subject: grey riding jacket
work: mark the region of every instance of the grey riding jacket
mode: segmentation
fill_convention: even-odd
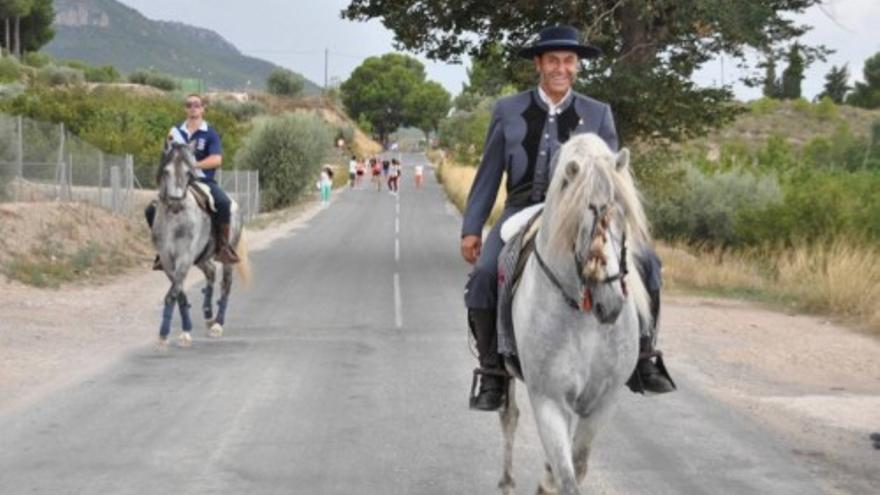
[[[462,235],[480,235],[494,204],[503,173],[507,172],[506,190],[507,196],[505,207],[522,207],[544,201],[551,175],[551,158],[570,136],[580,133],[594,133],[603,138],[612,150],[618,151],[618,139],[609,105],[572,91],[552,114],[536,89],[502,98],[496,103],[490,122],[482,159],[469,195],[463,219]]]

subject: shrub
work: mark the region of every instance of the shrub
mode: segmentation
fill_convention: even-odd
[[[813,115],[813,107],[810,102],[803,98],[796,98],[793,103],[793,107],[795,111],[803,115]]]
[[[267,79],[267,89],[269,93],[282,96],[295,97],[301,92],[304,86],[304,79],[299,75],[287,69],[277,68],[271,72]]]
[[[756,115],[766,115],[775,112],[779,106],[779,100],[765,97],[753,101],[749,104],[751,112]]]
[[[129,74],[128,79],[131,83],[155,87],[165,91],[172,91],[178,88],[179,85],[176,79],[172,76],[153,71],[138,70]]]
[[[27,66],[35,68],[41,68],[51,64],[52,62],[52,57],[46,53],[40,52],[28,52],[23,55],[22,59],[22,63]]]
[[[0,83],[15,82],[20,80],[22,72],[21,65],[12,57],[0,57]]]
[[[836,119],[839,113],[838,107],[830,97],[826,96],[820,99],[813,109],[813,113],[816,118],[822,121],[826,121]]]
[[[229,99],[221,99],[210,102],[211,109],[218,109],[226,112],[235,117],[235,119],[241,122],[248,121],[266,112],[265,107],[260,103],[256,101],[247,101],[241,102]]]
[[[106,66],[94,67],[86,67],[84,72],[86,81],[90,82],[109,83],[116,82],[122,79],[118,71],[111,65],[104,65]]]
[[[37,70],[36,75],[37,81],[51,86],[72,85],[81,84],[85,82],[84,74],[82,70],[64,66],[48,65]]]
[[[315,115],[303,112],[297,112],[269,118],[261,118],[245,141],[236,157],[236,162],[239,167],[260,170],[262,207],[266,209],[274,209],[292,204],[306,191],[311,189],[323,163],[332,147],[333,132],[331,128]]]
[[[782,202],[783,195],[775,175],[760,175],[742,170],[734,170],[705,174],[689,163],[682,163],[677,166],[681,171],[679,183],[670,185],[661,196],[656,194],[648,197],[650,206],[648,210],[657,236],[672,239],[678,238],[693,242],[717,245],[737,245],[743,242],[739,227],[740,215],[748,211],[759,211]]]

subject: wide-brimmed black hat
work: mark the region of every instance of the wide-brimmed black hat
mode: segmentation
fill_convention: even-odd
[[[579,31],[575,28],[570,26],[553,26],[541,30],[538,40],[531,46],[522,49],[517,53],[521,57],[530,59],[543,53],[550,51],[566,50],[575,52],[580,58],[586,59],[598,57],[602,54],[601,50],[594,45],[581,43]]]

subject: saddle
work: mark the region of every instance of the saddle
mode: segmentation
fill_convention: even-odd
[[[541,224],[543,204],[539,204],[522,210],[510,218],[502,225],[501,234],[505,244],[498,258],[498,302],[497,317],[498,351],[505,360],[507,366],[518,378],[522,378],[522,372],[518,357],[512,315],[512,302],[527,261],[535,248],[535,240]]]
[[[207,212],[211,217],[217,211],[210,189],[207,185],[197,181],[189,181],[188,190],[193,193],[195,199],[200,208]]]

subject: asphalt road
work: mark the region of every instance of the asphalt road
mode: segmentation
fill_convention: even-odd
[[[342,193],[304,229],[253,255],[255,288],[233,291],[225,337],[210,341],[198,326],[193,347],[158,354],[146,345],[127,354],[109,368],[24,409],[0,413],[0,494],[428,494],[495,493],[501,462],[501,435],[496,414],[468,411],[466,404],[474,360],[469,350],[461,292],[468,268],[458,257],[459,222],[429,170],[424,190],[413,189],[411,165],[425,157],[406,154],[400,196],[365,188]],[[649,399],[627,394],[596,442],[585,492],[631,494],[821,494],[817,484],[770,432],[707,396],[683,375],[678,375],[679,392]],[[523,414],[514,458],[520,493],[533,493],[544,462],[524,393],[519,394]],[[201,296],[192,288],[189,294],[196,308]]]

